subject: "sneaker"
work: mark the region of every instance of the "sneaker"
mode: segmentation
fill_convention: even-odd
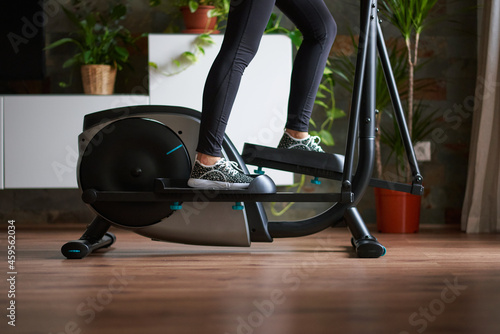
[[[291,136],[286,132],[285,132],[279,143],[278,148],[293,149],[298,149],[302,150],[319,152],[324,153],[324,151],[319,144],[321,141],[320,137],[316,136],[311,136],[310,134],[307,138],[301,139],[296,139]]]
[[[237,163],[235,162],[228,161],[223,158],[212,166],[207,166],[202,164],[196,159],[188,184],[191,187],[195,188],[218,189],[243,189],[248,187],[253,178],[243,173],[243,171],[237,167]]]

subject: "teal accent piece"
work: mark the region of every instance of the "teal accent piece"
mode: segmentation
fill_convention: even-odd
[[[182,209],[182,205],[178,202],[174,202],[174,204],[170,205],[170,209],[176,211],[176,210],[180,210]]]
[[[82,251],[75,249],[73,250],[68,250],[69,253],[79,253]]]
[[[318,177],[315,177],[315,178],[311,180],[311,183],[318,185],[321,184],[321,181],[319,181]]]
[[[262,168],[263,167],[258,167],[258,169],[254,170],[255,173],[260,175],[264,175],[265,173]]]
[[[241,202],[236,202],[235,205],[232,206],[232,209],[235,210],[243,210],[244,208],[244,207]]]
[[[181,143],[179,146],[178,146],[166,153],[166,155],[169,155],[177,150],[183,146]]]
[[[381,256],[387,255],[386,254],[387,250],[386,249],[383,245],[382,248],[383,246],[383,252]]]

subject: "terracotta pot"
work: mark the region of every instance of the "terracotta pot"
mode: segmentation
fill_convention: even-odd
[[[187,33],[199,34],[211,32],[212,33],[217,33],[220,31],[215,31],[215,26],[217,22],[217,17],[208,17],[207,14],[209,11],[215,8],[214,6],[199,6],[197,10],[192,14],[189,7],[185,6],[180,8],[183,15],[184,22],[186,29],[182,32]]]
[[[380,188],[375,188],[376,211],[377,221],[377,228],[379,232],[388,233],[416,233],[419,229],[420,214],[421,200],[421,196]]]
[[[81,68],[82,81],[85,94],[98,95],[109,95],[113,94],[117,71],[116,67],[109,65],[82,65]]]

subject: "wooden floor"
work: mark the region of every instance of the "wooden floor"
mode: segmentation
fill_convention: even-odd
[[[270,244],[255,243],[249,248],[225,248],[193,246],[154,242],[124,230],[114,230],[118,240],[108,251],[97,253],[83,260],[65,260],[59,252],[62,243],[80,236],[80,230],[17,230],[16,328],[7,325],[6,311],[8,286],[3,278],[1,288],[1,333],[92,333],[140,334],[145,333],[291,334],[298,333],[475,333],[500,333],[500,235],[466,235],[455,229],[422,228],[421,233],[409,235],[375,234],[388,250],[387,256],[377,259],[357,259],[350,246],[350,236],[344,228],[334,228],[309,237],[277,240]],[[6,250],[6,237],[1,237],[2,256]]]

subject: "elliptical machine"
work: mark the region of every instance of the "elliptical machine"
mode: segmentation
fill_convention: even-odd
[[[65,243],[60,251],[69,259],[81,259],[98,249],[111,246],[117,238],[107,230],[112,225],[131,230],[154,240],[204,245],[249,247],[252,242],[272,242],[274,238],[298,237],[313,234],[344,221],[352,234],[351,243],[360,258],[375,258],[385,255],[386,249],[370,233],[356,207],[364,192],[369,185],[422,195],[423,191],[422,180],[409,135],[377,14],[377,0],[361,0],[361,29],[345,156],[313,152],[272,148],[246,143],[241,156],[228,137],[224,138],[223,155],[226,159],[237,162],[243,171],[249,174],[246,164],[258,166],[258,173],[246,190],[207,190],[188,188],[187,182],[194,159],[201,113],[187,108],[171,106],[138,106],[105,110],[85,116],[83,130],[79,137],[78,185],[82,193],[82,199],[96,215],[80,239]],[[375,77],[377,48],[413,176],[412,185],[372,179],[375,146]],[[265,167],[341,181],[341,191],[337,193],[315,193],[309,194],[277,192],[275,184],[268,176],[259,173]],[[301,221],[268,221],[262,202],[327,202],[333,204],[321,214]],[[353,171],[357,146],[357,167]]]

